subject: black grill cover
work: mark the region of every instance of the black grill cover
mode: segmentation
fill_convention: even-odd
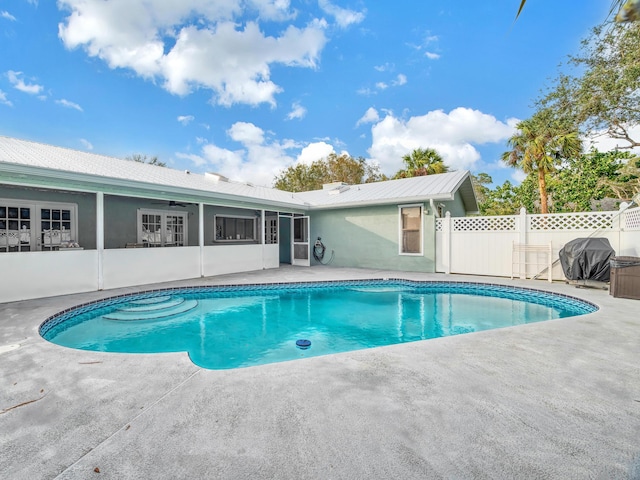
[[[615,254],[607,238],[578,238],[567,243],[559,252],[559,258],[566,278],[570,280],[593,280],[607,282],[610,280],[610,260]]]

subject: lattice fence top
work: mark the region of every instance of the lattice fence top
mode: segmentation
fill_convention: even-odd
[[[490,216],[488,217],[459,217],[453,218],[453,231],[511,231],[516,229],[516,216]]]
[[[614,230],[614,219],[618,213],[613,211],[605,212],[589,212],[554,214],[533,214],[527,215],[527,231],[575,231]],[[452,231],[465,232],[504,231],[514,231],[518,229],[518,216],[510,216],[459,217],[451,217]],[[629,230],[640,230],[640,207],[627,210],[624,214],[624,229]],[[435,224],[435,230],[442,233],[447,218],[437,218]]]
[[[624,230],[640,230],[640,207],[626,210],[624,214]]]
[[[617,212],[588,212],[582,213],[538,215],[528,215],[529,231],[550,230],[611,230],[613,227],[613,218]]]

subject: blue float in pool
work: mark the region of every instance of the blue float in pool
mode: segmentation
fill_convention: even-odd
[[[300,339],[296,341],[296,346],[301,349],[308,349],[311,345],[311,341],[306,339]]]

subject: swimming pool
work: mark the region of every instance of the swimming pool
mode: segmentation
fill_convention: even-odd
[[[209,369],[229,369],[454,335],[591,313],[597,310],[596,305],[572,297],[536,290],[481,283],[417,281],[387,279],[379,280],[199,287],[158,290],[119,296],[75,307],[48,318],[39,328],[42,338],[59,345],[84,350],[127,353],[187,352],[196,365]]]

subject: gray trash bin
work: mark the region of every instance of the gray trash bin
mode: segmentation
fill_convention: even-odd
[[[610,295],[620,298],[640,299],[640,257],[618,256],[610,259]]]

